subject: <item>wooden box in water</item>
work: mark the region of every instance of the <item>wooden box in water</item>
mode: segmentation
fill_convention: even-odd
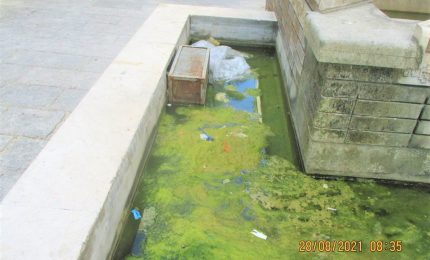
[[[203,104],[205,103],[208,78],[209,49],[201,47],[194,47],[186,45],[181,45],[178,50],[168,75],[168,94],[169,102],[176,103],[186,103]]]

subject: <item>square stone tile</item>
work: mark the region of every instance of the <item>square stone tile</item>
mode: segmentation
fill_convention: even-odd
[[[18,169],[1,166],[0,167],[0,203],[6,195],[20,177],[24,171],[24,169]]]
[[[53,103],[56,98],[60,95],[63,89],[57,87],[43,86],[34,86],[18,85],[12,84],[0,89],[0,105],[7,106],[21,107],[32,108],[39,108],[47,106]]]
[[[12,141],[13,136],[5,135],[0,135],[0,152],[4,150],[9,142],[10,142],[11,139]]]
[[[4,85],[8,83],[12,83],[19,79],[23,75],[31,69],[30,67],[21,65],[10,64],[6,64],[0,63],[0,85]]]
[[[10,143],[2,153],[0,153],[0,164],[2,168],[15,169],[26,169],[31,162],[37,155],[39,153],[46,143],[46,141],[42,140],[23,137],[18,137],[13,140]]]
[[[75,89],[66,89],[55,101],[50,107],[50,108],[58,110],[66,111],[70,112],[74,110],[74,109],[85,95],[88,91],[87,90]]]
[[[33,85],[38,85],[55,86],[67,88],[73,88],[88,89],[92,87],[93,83],[97,80],[100,75],[99,73],[84,72],[80,71],[71,70],[55,69],[38,67],[34,67],[20,78],[17,82],[22,84]]]
[[[52,133],[58,124],[60,123],[64,116],[64,112],[58,111],[53,111],[34,109],[12,108],[8,108],[8,109],[0,113],[0,134],[7,135],[18,135],[30,137],[35,138],[45,138]]]

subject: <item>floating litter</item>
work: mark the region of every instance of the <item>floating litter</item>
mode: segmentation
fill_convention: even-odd
[[[167,106],[170,107],[173,105],[171,103],[167,103]]]
[[[140,213],[137,209],[132,209],[131,212],[135,220],[141,219],[142,217]]]
[[[267,239],[267,235],[263,234],[265,233],[260,232],[255,229],[252,230],[254,231],[249,232],[252,234],[257,237],[265,240]]]
[[[333,211],[337,211],[337,209],[335,208],[327,207],[327,209]]]
[[[200,139],[207,141],[212,141],[215,139],[213,138],[207,134],[205,133],[201,133],[200,135]]]
[[[323,188],[328,189],[328,185],[327,184],[323,184]]]

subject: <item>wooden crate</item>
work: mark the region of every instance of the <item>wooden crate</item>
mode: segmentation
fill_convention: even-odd
[[[204,104],[205,102],[208,79],[209,49],[201,47],[194,47],[186,45],[179,46],[179,48],[175,57],[174,61],[168,74],[168,96],[169,102],[176,103],[185,103]]]

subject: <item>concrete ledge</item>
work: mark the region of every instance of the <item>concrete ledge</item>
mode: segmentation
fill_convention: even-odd
[[[311,7],[313,11],[327,12],[339,9],[361,4],[370,2],[370,0],[306,0]]]
[[[312,149],[309,149],[305,155],[306,169],[307,173],[318,174],[324,174],[357,177],[396,180],[415,182],[430,183],[430,159],[428,151],[423,149],[392,147],[384,147],[347,144],[340,144],[317,142],[312,141]]]
[[[274,44],[277,32],[277,23],[273,23],[273,20],[261,19],[263,20],[251,19],[236,19],[216,17],[199,16],[195,15],[191,17],[191,28],[190,33],[193,38],[201,39],[210,36],[214,37],[224,43],[234,45],[243,45],[250,46],[254,45],[261,46],[274,46]],[[258,39],[257,43],[254,39]]]
[[[276,19],[272,13],[264,12],[190,6],[160,5],[146,21],[108,68],[34,161],[3,200],[1,206],[1,245],[2,259],[106,259],[113,243],[117,229],[123,215],[132,185],[136,178],[137,170],[147,143],[165,103],[166,83],[166,69],[178,45],[187,43],[190,36],[190,16],[209,17],[215,23],[217,16],[222,17],[224,22],[231,17],[228,36],[234,41],[234,34],[244,35],[243,28],[233,26],[247,21],[261,23],[263,32],[247,38],[255,43],[268,44],[276,28]],[[270,26],[271,32],[265,32]]]
[[[415,21],[401,21],[389,18],[372,4],[368,4],[360,6],[341,10],[329,13],[323,14],[316,12],[309,12],[307,16],[304,29],[306,38],[316,57],[319,62],[372,66],[404,69],[413,68],[417,68],[421,60],[421,55],[419,47],[413,36],[417,22]]]

